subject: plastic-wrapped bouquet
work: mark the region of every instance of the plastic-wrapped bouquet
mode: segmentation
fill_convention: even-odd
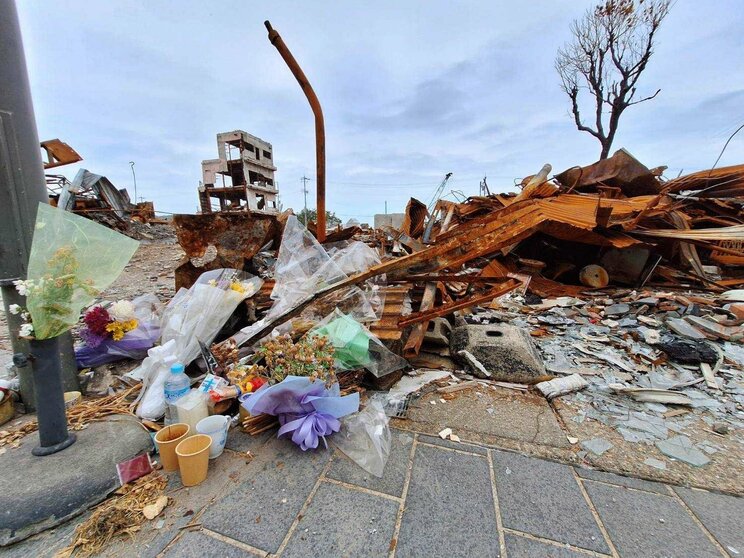
[[[106,305],[92,306],[83,316],[85,327],[79,332],[84,344],[75,351],[77,363],[80,368],[94,366],[126,358],[141,359],[146,357],[148,349],[152,347],[160,336],[160,323],[161,305],[156,296],[150,294],[139,297],[131,301],[123,300]]]
[[[46,339],[58,336],[66,332],[78,321],[81,309],[91,303],[98,294],[116,279],[137,248],[137,242],[92,221],[69,212],[40,203],[38,209],[28,268],[28,279],[14,282],[17,292],[27,298],[27,309],[18,308],[26,322],[20,330],[21,336]]]
[[[161,322],[161,345],[151,348],[141,367],[129,374],[143,380],[143,395],[137,408],[137,416],[154,420],[164,415],[165,409],[163,386],[171,364],[178,362],[187,365],[201,353],[199,343],[210,345],[224,324],[242,301],[258,292],[263,282],[260,278],[235,269],[219,269],[203,273],[191,288],[179,290],[163,311]]]
[[[320,380],[290,375],[280,382],[271,386],[265,385],[244,401],[243,405],[251,415],[268,414],[277,417],[281,426],[278,433],[280,437],[286,435],[304,451],[317,448],[321,439],[326,444],[325,437],[339,431],[341,426],[340,418],[359,410],[359,393],[341,396],[338,382],[328,387]]]

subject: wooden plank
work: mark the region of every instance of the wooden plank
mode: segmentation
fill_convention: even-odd
[[[477,295],[464,299],[454,301],[432,309],[425,312],[418,312],[402,318],[399,322],[399,326],[403,327],[425,321],[428,321],[434,318],[446,315],[463,308],[492,300],[497,297],[507,293],[519,287],[522,283],[511,278],[510,281],[483,294]]]

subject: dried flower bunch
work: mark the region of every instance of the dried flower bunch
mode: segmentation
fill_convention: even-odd
[[[294,343],[289,335],[285,335],[275,339],[268,341],[259,349],[259,353],[265,358],[267,372],[270,378],[279,383],[290,375],[308,377],[313,380],[320,379],[328,386],[336,382],[334,367],[334,349],[328,339],[322,336],[305,337]]]
[[[30,337],[34,334],[44,339],[57,331],[66,329],[72,312],[70,303],[80,290],[91,296],[95,296],[99,293],[92,285],[92,280],[80,280],[77,276],[79,265],[72,246],[64,246],[56,250],[47,263],[47,270],[43,277],[37,281],[25,280],[14,281],[15,288],[21,296],[35,295],[36,305],[31,311],[35,312],[42,311],[46,317],[43,324],[34,329],[34,325],[30,323],[30,315],[26,310],[22,310],[22,316],[28,317],[28,322],[21,327],[20,336],[25,337]]]

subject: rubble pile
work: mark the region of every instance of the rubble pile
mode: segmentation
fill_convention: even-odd
[[[79,328],[78,364],[145,359],[121,381],[142,389],[134,410],[146,426],[161,433],[156,442],[186,483],[197,484],[207,477],[207,460],[220,456],[231,424],[250,436],[274,429],[305,451],[317,449],[331,436],[356,463],[372,474],[381,475],[390,449],[388,417],[404,417],[417,393],[437,393],[432,405],[479,396],[480,390],[504,390],[564,414],[555,427],[579,458],[602,455],[621,439],[656,451],[644,463],[659,470],[667,466],[661,456],[694,466],[705,466],[724,446],[690,435],[697,428],[740,445],[744,416],[744,239],[744,165],[711,170],[665,181],[661,169],[648,169],[622,149],[609,159],[550,176],[550,164],[522,181],[520,192],[471,197],[460,203],[440,199],[430,208],[411,198],[400,227],[364,228],[355,224],[327,232],[325,243],[318,242],[313,222],[306,227],[290,211],[274,214],[247,211],[174,216],[174,230],[185,254],[174,274],[177,293],[163,305],[150,294],[119,301],[97,300],[83,312],[84,327]],[[81,170],[74,187],[62,192],[47,219],[94,230],[83,247],[70,242],[72,233],[54,236],[56,258],[76,271],[65,280],[84,286],[91,300],[102,292],[89,285],[78,264],[118,242],[128,250],[108,250],[117,257],[106,285],[125,267],[137,244],[69,212],[80,204],[111,204],[104,219],[129,217],[126,196],[102,177]],[[45,331],[36,299],[60,298],[48,288],[58,270],[55,258],[40,258],[35,275],[16,286],[28,293],[30,311],[17,307],[32,338]],[[576,425],[593,420],[614,430],[612,441],[599,435],[583,440],[567,434],[566,417]],[[58,329],[70,330],[79,315],[78,300],[64,302],[78,304]],[[450,442],[460,441],[451,424],[439,433]]]

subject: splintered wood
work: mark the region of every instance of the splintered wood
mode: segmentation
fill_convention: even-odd
[[[167,498],[164,494],[168,479],[159,473],[154,472],[119,489],[113,496],[95,508],[91,516],[77,527],[71,544],[57,553],[54,558],[68,558],[73,555],[84,558],[98,554],[106,547],[113,538],[126,534],[131,535],[140,529],[144,522],[157,516],[167,504]]]
[[[261,415],[251,416],[243,420],[242,425],[244,432],[245,432],[251,435],[256,435],[279,426],[278,419],[274,416],[266,414],[259,414]]]
[[[90,423],[108,416],[120,414],[127,415],[133,414],[131,410],[131,398],[137,394],[141,388],[141,383],[118,393],[101,398],[85,400],[66,411],[68,427],[73,430],[80,430],[84,428]],[[6,430],[0,431],[0,447],[9,446],[15,448],[20,445],[20,440],[27,435],[38,430],[38,422],[33,420],[14,430]]]

